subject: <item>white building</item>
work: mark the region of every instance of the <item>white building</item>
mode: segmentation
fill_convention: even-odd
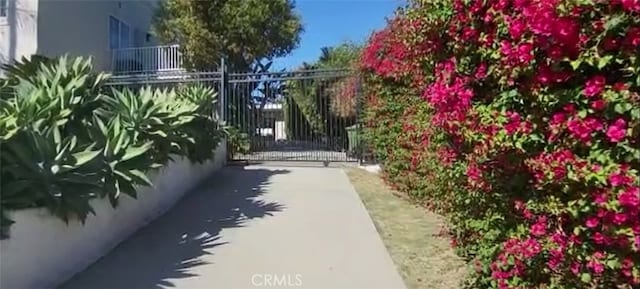
[[[174,69],[181,67],[180,58],[177,46],[155,46],[157,42],[150,33],[151,20],[159,0],[118,1],[114,0],[0,0],[0,63],[8,63],[15,59],[36,54],[52,57],[67,54],[74,56],[93,56],[95,69],[120,72],[152,71]]]

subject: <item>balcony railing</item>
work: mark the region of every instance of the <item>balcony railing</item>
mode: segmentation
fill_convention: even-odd
[[[178,45],[166,45],[162,46],[141,47],[118,49],[112,50],[112,70],[114,74],[160,73],[164,72],[179,71],[183,69],[183,59]]]

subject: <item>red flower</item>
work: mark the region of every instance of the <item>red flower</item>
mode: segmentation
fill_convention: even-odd
[[[628,85],[626,83],[622,82],[617,82],[613,85],[613,89],[618,92],[620,92],[628,89]]]
[[[557,45],[552,45],[547,51],[547,55],[552,59],[556,60],[560,60],[563,56],[563,51],[561,47]]]
[[[606,133],[610,141],[616,143],[616,142],[620,142],[625,138],[626,132],[626,122],[622,119],[618,118],[613,124],[609,126]]]
[[[593,100],[595,101],[591,102],[591,107],[596,110],[603,110],[606,106],[606,101],[602,99],[597,99],[599,100]]]
[[[603,41],[602,48],[608,51],[614,51],[619,48],[620,43],[619,39],[614,37],[606,37]]]
[[[555,22],[555,26],[552,32],[554,33],[554,37],[562,43],[566,45],[574,45],[578,43],[579,35],[579,24],[574,20],[568,17],[567,17],[556,20]]]
[[[633,27],[628,30],[625,36],[625,37],[624,41],[626,45],[633,47],[639,47],[640,45],[640,27]]]

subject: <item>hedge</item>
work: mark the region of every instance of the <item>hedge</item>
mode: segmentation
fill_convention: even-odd
[[[452,244],[476,268],[464,283],[469,288],[640,288],[640,37],[640,1],[491,0],[485,1],[431,1],[413,1],[371,37],[363,52],[360,65],[364,75],[367,94],[365,118],[369,140],[384,168],[384,177],[391,184],[447,218]]]

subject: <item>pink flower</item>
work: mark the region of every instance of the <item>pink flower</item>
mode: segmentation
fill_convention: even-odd
[[[514,20],[516,21],[511,21],[509,24],[509,33],[514,40],[519,40],[524,32],[526,28],[524,21],[520,20]]]
[[[593,269],[591,270],[597,274],[603,273],[602,272],[604,271],[604,267],[602,263],[599,261],[602,260],[605,256],[605,254],[601,252],[597,252],[592,255],[592,256],[591,260],[587,263],[587,268]]]
[[[533,49],[533,45],[529,43],[524,43],[520,45],[519,45],[517,49],[518,56],[517,57],[520,62],[524,64],[527,64],[533,60],[533,55],[532,53]]]
[[[591,260],[587,265],[588,268],[592,269],[593,272],[597,274],[602,274],[600,273],[604,272],[604,268],[603,264],[598,261],[594,260]]]
[[[622,119],[618,118],[613,124],[609,126],[606,133],[610,141],[615,143],[620,142],[625,138],[626,132],[626,122]]]
[[[627,215],[624,213],[615,213],[614,216],[613,223],[617,225],[622,225],[627,219]]]
[[[585,224],[588,228],[594,228],[598,226],[599,222],[599,220],[595,217],[588,217]]]
[[[620,172],[618,172],[610,174],[608,178],[609,183],[613,186],[615,187],[627,185],[631,183],[632,182],[632,178],[626,175],[624,171]]]
[[[485,63],[481,63],[478,67],[476,71],[475,76],[478,79],[483,79],[486,77],[487,73],[487,66]]]
[[[463,30],[462,40],[469,41],[474,40],[475,37],[476,39],[477,33],[477,32],[474,28],[470,27],[465,27]]]
[[[637,208],[640,204],[640,187],[631,187],[621,192],[618,196],[618,200],[620,204],[621,205],[626,207]]]
[[[576,110],[576,108],[575,104],[571,103],[567,104],[563,107],[563,109],[564,111],[570,114],[574,113]]]
[[[592,236],[591,239],[597,244],[601,245],[605,244],[610,243],[610,241],[606,236],[599,232],[595,232]]]
[[[507,56],[511,55],[512,45],[508,41],[504,40],[500,43],[501,48],[500,49],[500,50],[503,55]]]
[[[603,91],[606,80],[603,76],[599,75],[597,75],[592,78],[586,82],[585,87],[583,91],[584,95],[591,97],[598,95]]]
[[[545,234],[546,234],[547,220],[548,219],[544,216],[539,216],[536,223],[532,225],[530,229],[530,233],[535,236],[541,236]]]
[[[598,205],[603,205],[607,203],[608,199],[608,197],[606,193],[597,193],[594,198],[594,202]]]
[[[509,119],[509,120],[504,126],[505,129],[509,135],[514,134],[519,128],[520,127],[521,119],[520,115],[516,112],[507,112],[506,114]]]
[[[629,11],[632,12],[636,12],[640,11],[640,1],[638,0],[622,0],[620,1],[624,9]]]
[[[565,121],[565,114],[560,112],[559,113],[555,113],[552,117],[551,124],[554,125],[558,125]]]
[[[575,262],[573,262],[570,267],[571,272],[577,276],[580,271],[580,267],[581,267],[579,263]]]
[[[631,277],[632,275],[632,269],[634,265],[633,260],[628,257],[624,259],[622,263],[622,273],[627,277]]]
[[[530,231],[532,235],[537,236],[541,236],[545,234],[546,232],[545,224],[537,223],[536,223],[532,225]]]
[[[474,164],[470,164],[467,169],[467,175],[471,180],[476,181],[480,180],[482,174],[479,168]]]
[[[590,141],[592,132],[601,130],[602,126],[601,122],[594,118],[590,117],[583,120],[582,119],[574,118],[567,122],[567,126],[569,130],[573,135],[573,136],[582,141]]]

